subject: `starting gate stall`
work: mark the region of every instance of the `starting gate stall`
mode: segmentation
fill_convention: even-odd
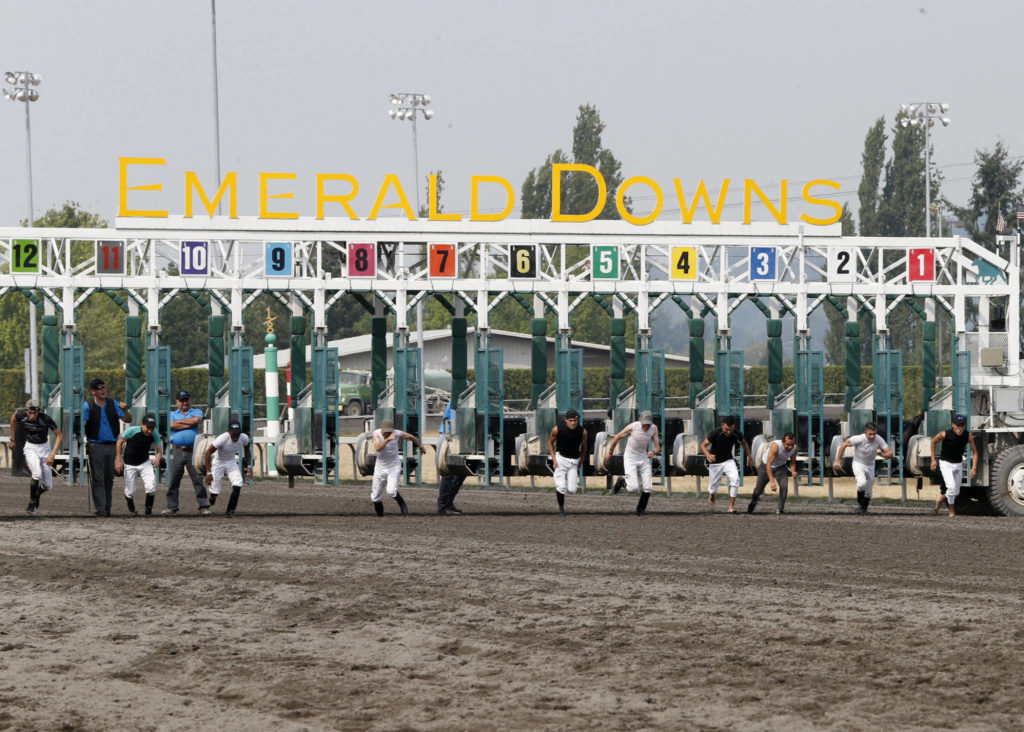
[[[62,349],[61,357],[62,361],[59,410],[55,412],[52,404],[53,394],[47,412],[60,426],[65,437],[63,446],[66,451],[66,479],[69,485],[81,485],[86,462],[84,428],[82,421],[82,413],[86,393],[84,383],[84,350],[82,346],[74,342],[74,333],[69,331],[66,336],[66,342]],[[61,456],[54,459],[56,463]]]
[[[275,442],[275,466],[279,474],[289,476],[289,485],[293,486],[296,477],[312,477],[317,484],[341,484],[338,469],[338,418],[340,406],[339,396],[338,357],[337,349],[317,344],[312,350],[312,381],[297,395],[294,416],[289,425],[289,429],[279,434]],[[316,339],[322,343],[325,339],[319,335]]]
[[[555,382],[549,386],[538,396],[536,409],[526,419],[526,431],[517,437],[515,443],[516,472],[520,475],[541,476],[553,476],[553,470],[548,449],[548,441],[551,431],[563,418],[566,411],[571,408],[578,412],[583,424],[583,350],[578,348],[571,348],[568,334],[559,334],[555,366]]]

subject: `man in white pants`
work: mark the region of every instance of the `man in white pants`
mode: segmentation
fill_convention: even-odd
[[[414,435],[400,430],[395,430],[393,419],[383,419],[380,428],[371,433],[376,454],[371,491],[371,497],[377,517],[384,516],[383,496],[385,492],[396,500],[402,515],[408,515],[408,507],[398,490],[398,480],[401,467],[401,458],[399,452],[400,440],[410,440],[423,453],[423,446]]]
[[[11,440],[10,447],[12,452],[18,449],[17,440],[19,425],[24,439],[22,450],[26,464],[31,476],[30,491],[30,500],[26,512],[33,515],[38,509],[41,495],[52,488],[52,466],[62,443],[63,434],[56,424],[45,412],[41,412],[39,402],[31,398],[26,404],[24,412],[13,415],[11,421]],[[55,443],[51,449],[47,434],[50,429],[55,433]]]
[[[735,503],[740,483],[740,472],[735,456],[735,448],[741,444],[747,457],[747,463],[753,468],[754,462],[748,442],[740,430],[735,416],[722,416],[720,426],[707,435],[700,448],[708,462],[709,478],[709,504],[713,506],[722,477],[728,478],[730,499],[728,513],[735,513]]]
[[[934,508],[935,513],[938,513],[944,500],[947,504],[949,517],[955,516],[954,504],[959,493],[962,480],[964,452],[966,447],[970,446],[972,457],[970,479],[974,480],[977,474],[979,455],[973,437],[967,429],[967,418],[963,415],[956,415],[953,420],[951,429],[940,432],[931,441],[931,471],[940,471],[943,486]],[[935,455],[936,445],[941,441],[942,447],[938,462]]]
[[[641,491],[636,510],[638,516],[644,516],[652,488],[652,474],[651,459],[661,453],[658,426],[653,425],[653,415],[649,410],[641,412],[639,420],[628,425],[611,439],[605,460],[611,460],[616,446],[620,439],[627,438],[623,456],[624,468],[627,492]],[[648,449],[652,442],[654,449]]]
[[[833,467],[837,471],[841,469],[841,460],[847,447],[854,447],[852,468],[857,488],[857,499],[861,515],[867,515],[869,504],[872,496],[875,473],[875,462],[876,458],[890,459],[893,455],[885,440],[877,435],[877,426],[871,421],[865,425],[864,433],[845,439],[839,448]]]
[[[134,500],[137,479],[141,478],[145,494],[145,516],[151,516],[156,492],[156,482],[155,467],[159,465],[162,455],[162,448],[159,435],[156,431],[156,420],[154,414],[146,414],[139,425],[130,427],[120,434],[116,444],[114,472],[124,471],[124,490],[129,516],[137,516]],[[151,459],[149,452],[154,443],[156,447],[155,454]]]
[[[568,409],[565,414],[564,421],[554,427],[549,436],[548,447],[552,460],[556,493],[560,518],[566,518],[564,504],[566,492],[575,495],[578,489],[579,475],[579,465],[585,463],[587,451],[587,430],[581,427],[579,413],[574,409]]]
[[[218,436],[208,448],[204,456],[206,471],[205,483],[208,489],[211,508],[215,504],[220,492],[221,479],[226,476],[233,488],[225,514],[226,517],[234,517],[237,506],[243,481],[237,462],[238,453],[244,448],[244,462],[246,466],[246,477],[252,479],[252,463],[249,437],[243,434],[240,419],[233,417],[226,432]]]

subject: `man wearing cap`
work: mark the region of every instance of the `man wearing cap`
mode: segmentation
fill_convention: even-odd
[[[709,480],[709,505],[714,506],[717,492],[723,476],[729,481],[729,500],[728,513],[735,513],[735,502],[741,480],[739,469],[735,456],[735,448],[741,445],[745,453],[747,462],[753,469],[754,461],[750,447],[744,435],[739,429],[738,421],[735,416],[727,415],[721,417],[720,426],[710,432],[699,447],[708,462]]]
[[[222,478],[226,476],[232,487],[232,492],[224,516],[233,517],[238,503],[243,482],[237,461],[238,452],[244,448],[244,462],[246,466],[246,477],[252,479],[250,441],[248,435],[242,434],[241,420],[237,417],[232,417],[227,431],[218,436],[207,449],[204,457],[206,472],[205,482],[210,494],[209,499],[211,506],[215,504],[220,488]]]
[[[624,468],[627,492],[641,491],[636,510],[638,516],[644,516],[653,485],[652,476],[651,459],[661,452],[658,426],[653,425],[653,416],[649,410],[641,412],[639,420],[628,425],[611,439],[605,460],[610,460],[617,444],[623,438],[627,439],[623,455]],[[653,441],[653,449],[648,449]]]
[[[384,491],[396,500],[402,515],[408,515],[408,507],[398,491],[398,480],[401,464],[399,445],[401,440],[409,440],[423,453],[423,447],[415,435],[399,430],[395,430],[393,419],[384,419],[377,430],[371,433],[376,454],[371,491],[371,499],[377,516],[384,516],[383,497]]]
[[[117,438],[120,432],[120,421],[131,423],[131,414],[124,411],[127,405],[108,397],[104,381],[98,378],[89,383],[92,397],[84,403],[82,416],[87,443],[92,496],[96,517],[111,516],[112,492]]]
[[[151,516],[156,492],[156,476],[154,468],[159,465],[162,455],[162,446],[159,435],[156,431],[157,422],[154,414],[148,414],[143,417],[141,425],[128,427],[119,437],[116,446],[115,470],[124,472],[124,490],[129,516],[137,516],[134,500],[137,478],[141,478],[145,493],[145,516]],[[156,447],[155,454],[151,459],[149,452],[154,443]]]
[[[202,411],[191,406],[190,393],[182,389],[176,396],[177,409],[169,412],[170,446],[168,484],[166,496],[166,508],[160,513],[171,516],[179,511],[179,487],[186,469],[192,482],[200,515],[210,515],[210,503],[204,483],[193,464],[193,448],[203,417]]]
[[[566,492],[575,495],[578,488],[579,477],[578,468],[581,463],[585,463],[587,448],[587,430],[581,427],[579,413],[574,409],[568,409],[565,414],[564,420],[554,427],[549,436],[548,447],[552,460],[556,493],[560,517],[565,518],[566,514],[564,505]]]
[[[857,499],[859,506],[859,513],[866,516],[872,495],[875,472],[875,462],[876,458],[890,459],[893,455],[885,440],[877,434],[877,425],[869,421],[864,428],[864,433],[845,439],[839,448],[833,466],[834,470],[840,470],[842,457],[847,447],[854,447],[852,467],[857,489]]]
[[[26,512],[33,515],[38,509],[41,494],[52,488],[52,472],[51,467],[62,443],[63,434],[56,424],[45,412],[41,412],[39,402],[31,398],[26,404],[24,412],[13,414],[11,421],[11,440],[10,447],[12,452],[18,450],[17,439],[19,426],[24,439],[22,451],[31,476],[30,491],[30,500]],[[55,442],[52,448],[48,445],[48,430],[54,431]]]
[[[943,502],[947,502],[949,518],[955,516],[954,504],[959,493],[962,480],[964,452],[968,444],[971,450],[972,460],[970,479],[974,480],[977,474],[979,455],[972,435],[967,429],[967,418],[963,415],[957,415],[953,418],[951,429],[942,431],[931,439],[931,470],[940,472],[943,485],[933,511],[938,514]],[[942,442],[940,458],[936,461],[936,444]]]

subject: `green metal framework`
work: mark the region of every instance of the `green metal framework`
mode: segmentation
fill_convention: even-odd
[[[394,347],[394,419],[398,428],[421,439],[423,419],[422,378],[422,354],[419,347],[406,345]],[[422,464],[418,459],[415,464],[415,482],[420,483]],[[411,481],[412,473],[409,469],[411,463],[407,458],[403,462],[406,467],[405,481]],[[408,453],[413,447],[408,443],[402,443],[403,452],[408,459]]]
[[[62,409],[67,418],[67,423],[61,427],[65,432],[69,456],[69,467],[67,482],[71,485],[81,485],[85,462],[84,429],[82,422],[82,411],[85,398],[84,375],[84,350],[81,345],[73,343],[62,347],[62,366],[61,397]]]
[[[886,439],[895,459],[884,461],[882,474],[877,477],[879,484],[902,484],[905,479],[903,468],[902,428],[903,416],[903,374],[902,351],[885,349],[876,351],[874,361],[874,405],[876,422],[886,425]]]
[[[486,485],[499,484],[504,480],[504,462],[501,450],[504,443],[504,417],[503,352],[499,349],[486,346],[478,346],[475,362],[476,372],[476,403],[477,419],[483,419],[485,437],[484,481]]]
[[[338,468],[338,446],[339,378],[338,349],[319,346],[315,346],[312,353],[313,385],[311,390],[314,428],[319,428],[318,450],[322,456],[320,463],[320,478],[323,485],[340,485],[340,478]]]
[[[824,385],[824,355],[822,351],[798,351],[795,366],[795,394],[796,412],[798,423],[802,418],[807,426],[807,470],[803,481],[808,484],[823,485],[825,478],[825,465],[827,461],[827,448],[824,443],[824,408],[825,404]]]

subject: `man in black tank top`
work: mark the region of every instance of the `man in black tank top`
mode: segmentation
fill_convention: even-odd
[[[576,410],[570,409],[566,411],[564,420],[554,427],[549,435],[548,446],[554,471],[555,485],[560,517],[565,518],[564,500],[566,492],[573,494],[577,493],[579,478],[578,466],[585,462],[587,447],[587,431],[581,427],[579,414]]]
[[[967,418],[963,415],[956,415],[953,419],[951,428],[939,433],[931,439],[931,471],[940,473],[942,484],[934,509],[937,515],[945,499],[948,506],[948,516],[955,516],[955,500],[959,493],[962,480],[963,462],[965,448],[969,445],[971,450],[972,464],[970,475],[971,481],[976,477],[979,455],[973,437],[967,429]],[[939,442],[943,443],[938,461],[935,454],[936,446]]]
[[[52,487],[52,467],[63,440],[62,432],[48,415],[41,410],[39,402],[31,398],[26,404],[24,412],[16,413],[11,417],[11,437],[10,448],[12,452],[22,450],[26,464],[32,479],[30,485],[30,500],[26,512],[33,515],[39,508],[40,496]],[[51,449],[48,439],[48,433],[51,429],[55,434],[55,442]],[[20,435],[22,442],[17,442]]]

